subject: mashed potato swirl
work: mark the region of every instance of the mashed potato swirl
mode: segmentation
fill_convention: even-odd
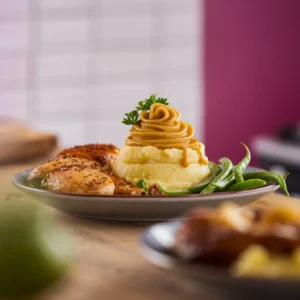
[[[179,120],[180,114],[176,109],[160,103],[154,103],[151,107],[149,112],[143,110],[140,115],[141,122],[134,125],[130,131],[130,135],[126,140],[126,145],[131,146],[138,146],[142,147],[147,146],[152,146],[161,149],[167,149],[174,148],[184,150],[184,154],[182,162],[183,166],[188,166],[187,153],[187,149],[190,148],[197,151],[199,155],[199,162],[205,165],[208,165],[208,160],[201,150],[201,143],[193,137],[194,133],[193,127],[187,123]]]
[[[204,145],[194,138],[194,128],[189,124],[180,120],[180,114],[177,110],[162,103],[155,103],[150,106],[149,110],[143,110],[140,114],[140,119],[131,129],[124,145],[121,149],[113,168],[113,172],[118,176],[135,185],[141,179],[145,181],[148,187],[154,184],[157,184],[169,190],[187,190],[191,185],[199,183],[210,175],[210,171],[208,165],[208,160],[205,154],[205,149]]]

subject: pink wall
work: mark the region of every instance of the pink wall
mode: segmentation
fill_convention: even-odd
[[[205,141],[209,158],[215,160],[223,156],[228,156],[236,162],[243,156],[244,152],[238,142],[243,141],[251,146],[251,140],[256,133],[275,134],[281,123],[293,123],[300,120],[300,0],[206,0],[206,8],[205,76],[206,112],[206,135]]]

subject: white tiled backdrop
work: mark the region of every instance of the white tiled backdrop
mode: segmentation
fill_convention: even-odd
[[[58,133],[63,146],[93,142],[111,142],[121,146],[129,128],[121,124],[123,115],[135,107],[136,103],[154,93],[168,98],[172,105],[181,111],[183,119],[190,122],[195,128],[197,137],[203,139],[203,117],[202,58],[203,0],[36,0],[11,0],[0,6],[0,90],[1,114],[27,121],[34,128]]]

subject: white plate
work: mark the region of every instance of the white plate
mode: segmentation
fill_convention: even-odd
[[[199,194],[195,194],[172,196],[110,196],[86,195],[57,192],[29,187],[27,182],[27,178],[32,169],[17,173],[12,180],[16,187],[29,196],[43,203],[64,213],[77,216],[101,219],[137,221],[153,221],[166,220],[172,218],[177,218],[189,209],[196,207],[215,207],[224,201],[232,201],[244,206],[265,195],[276,191],[279,186],[275,184],[269,184],[260,188],[245,191],[233,192],[223,192],[204,195]],[[259,171],[263,171],[260,169],[248,168],[247,172]]]

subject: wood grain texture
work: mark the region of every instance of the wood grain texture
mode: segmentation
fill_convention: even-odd
[[[138,239],[140,233],[149,223],[142,223],[94,220],[67,216],[48,208],[43,208],[52,213],[57,226],[70,232],[74,240],[74,246],[75,263],[64,280],[34,298],[40,300],[75,300],[112,299],[133,300],[138,299],[143,300],[156,299],[160,300],[177,299],[187,300],[192,299],[211,300],[215,299],[207,293],[200,284],[182,276],[153,266],[144,259],[139,252]],[[0,168],[0,182],[1,202],[7,203],[17,201],[32,203],[32,200],[25,197],[14,188],[10,182],[11,177],[17,172],[32,166],[23,164]],[[271,195],[259,201],[263,203],[270,203],[274,198],[284,201],[286,197],[279,195]]]

